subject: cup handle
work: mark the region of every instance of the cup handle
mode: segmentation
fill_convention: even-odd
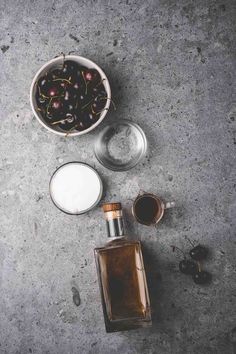
[[[164,207],[165,209],[169,209],[175,207],[175,202],[173,201],[169,202],[165,202]]]

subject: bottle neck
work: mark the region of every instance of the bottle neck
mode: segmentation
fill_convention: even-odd
[[[113,239],[118,238],[124,237],[124,225],[122,213],[122,210],[114,210],[116,211],[111,211],[105,212],[105,216],[107,229],[107,233],[108,237]]]

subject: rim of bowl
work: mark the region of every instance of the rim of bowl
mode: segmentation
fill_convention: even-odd
[[[36,81],[38,80],[42,72],[49,66],[53,63],[57,63],[64,58],[61,56],[52,59],[48,61],[42,66],[40,68],[35,75],[31,84],[30,91],[30,100],[31,108],[35,116],[41,125],[49,131],[61,136],[76,136],[83,135],[90,132],[94,129],[102,122],[106,115],[108,111],[110,106],[111,96],[111,90],[109,82],[107,77],[103,70],[95,63],[91,60],[85,57],[76,55],[65,55],[65,60],[73,60],[78,62],[79,58],[90,64],[92,68],[94,68],[98,71],[102,78],[106,79],[107,87],[104,86],[107,93],[107,99],[106,104],[103,111],[100,116],[97,122],[87,129],[83,131],[79,132],[73,132],[69,134],[67,132],[57,131],[52,128],[46,124],[38,114],[35,108],[36,108],[33,99],[34,89]]]
[[[107,124],[102,130],[97,137],[94,144],[94,153],[99,163],[108,169],[117,172],[124,172],[129,170],[135,167],[144,157],[147,152],[148,147],[148,143],[146,135],[142,128],[136,123],[130,120],[126,119],[121,119],[118,121],[114,121],[112,122]],[[112,166],[108,163],[105,162],[99,155],[97,151],[97,147],[102,136],[103,136],[106,129],[119,125],[120,124],[125,124],[133,126],[140,135],[142,138],[143,143],[142,150],[142,151],[136,160],[132,161],[134,162],[127,166],[126,167],[121,165],[120,167],[114,165]]]

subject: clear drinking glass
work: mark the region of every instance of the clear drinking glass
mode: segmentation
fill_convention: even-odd
[[[147,140],[145,135],[143,131],[137,124],[132,122],[128,120],[119,120],[109,124],[108,123],[100,133],[95,143],[94,149],[95,155],[99,162],[105,166],[105,167],[114,171],[125,171],[130,169],[137,165],[138,162],[145,156],[147,149]]]

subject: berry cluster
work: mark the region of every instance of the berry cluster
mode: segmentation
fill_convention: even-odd
[[[184,255],[184,259],[179,262],[179,269],[183,274],[190,275],[192,276],[193,280],[196,284],[201,284],[201,285],[209,283],[211,280],[211,274],[208,272],[201,269],[201,264],[200,262],[207,258],[208,253],[208,249],[200,244],[196,246],[193,245],[189,239],[189,241],[193,247],[189,252],[191,259],[187,259],[187,258],[184,252],[179,248],[175,246],[171,246],[173,251],[173,253],[176,249],[178,250]]]
[[[104,111],[107,100],[107,94],[100,75],[97,70],[84,67],[73,61],[69,60],[64,60],[63,65],[47,72],[36,82],[36,100],[38,109],[46,123],[53,127],[57,126],[64,131],[69,132],[75,130],[82,131],[88,128],[97,122],[102,111]]]

